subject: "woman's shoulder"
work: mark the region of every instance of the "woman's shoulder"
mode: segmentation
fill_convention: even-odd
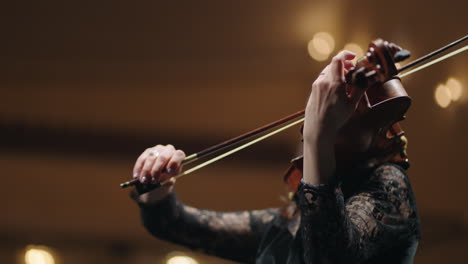
[[[341,186],[345,199],[350,197],[357,193],[361,192],[370,188],[372,189],[379,188],[387,188],[383,185],[403,186],[408,187],[410,186],[409,178],[404,165],[398,163],[386,162],[367,167],[361,167],[350,172],[346,175],[341,175]]]
[[[368,181],[373,182],[377,181],[384,182],[390,181],[391,184],[395,184],[397,182],[406,183],[404,184],[409,184],[409,178],[406,169],[401,165],[397,163],[388,162],[384,163],[378,165],[373,168],[368,176]]]

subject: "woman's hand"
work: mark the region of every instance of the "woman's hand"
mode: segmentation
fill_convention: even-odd
[[[330,179],[335,172],[336,164],[334,148],[339,131],[355,111],[357,104],[364,93],[363,89],[347,87],[345,80],[345,74],[350,68],[354,66],[351,60],[355,57],[354,53],[347,51],[342,51],[335,56],[330,63],[321,73],[313,84],[311,94],[307,103],[305,114],[305,120],[303,133],[304,141],[304,160],[303,177],[305,182],[309,184],[325,184],[330,182]]]
[[[354,112],[359,101],[364,92],[362,89],[350,89],[345,82],[345,73],[354,65],[352,61],[355,57],[354,53],[347,51],[342,51],[334,57],[329,65],[325,67],[313,84],[311,94],[307,103],[306,110],[306,119],[304,129],[304,139],[306,140],[310,138],[315,139],[324,135],[336,136],[339,130],[348,120]]]
[[[185,158],[185,153],[181,150],[177,150],[171,145],[157,145],[153,147],[146,149],[139,157],[134,165],[133,174],[134,179],[138,179],[142,184],[155,183],[160,183],[180,173],[182,169],[181,163]],[[140,198],[143,202],[153,202],[165,198],[173,189],[174,180],[166,184],[162,187],[156,189],[149,193],[141,195]]]

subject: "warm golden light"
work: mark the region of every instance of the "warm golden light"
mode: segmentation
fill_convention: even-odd
[[[313,39],[312,39],[314,47],[316,48],[319,53],[326,54],[330,54],[334,49],[335,44],[334,39],[329,33],[324,32],[320,32],[315,34]]]
[[[449,78],[445,84],[441,84],[437,86],[434,96],[436,101],[438,105],[444,108],[446,108],[452,101],[456,101],[459,100],[462,95],[463,91],[463,87],[461,82],[456,79],[452,77],[450,78]]]
[[[314,37],[309,41],[308,46],[308,51],[310,56],[314,59],[318,61],[325,61],[330,55],[333,51],[335,47],[335,43],[334,39],[332,35],[326,32],[319,32],[314,35]]]
[[[26,250],[25,257],[25,263],[28,264],[55,264],[55,262],[54,258],[50,252],[46,247],[39,247],[31,246]]]
[[[437,103],[440,107],[445,108],[450,104],[451,100],[451,95],[450,91],[447,87],[446,85],[441,84],[437,86],[434,96]]]
[[[330,55],[321,54],[323,53],[318,53],[313,45],[313,41],[311,40],[308,44],[308,52],[310,56],[314,59],[318,61],[325,61],[328,57]]]
[[[186,256],[174,256],[170,258],[169,258],[166,263],[169,264],[198,264],[198,262],[194,259],[190,257]]]
[[[451,99],[451,100],[456,101],[461,98],[462,92],[462,86],[461,82],[454,78],[449,78],[446,84],[447,89],[450,91]]]
[[[344,46],[344,50],[347,50],[355,53],[356,54],[356,58],[353,60],[355,61],[360,58],[364,55],[364,51],[358,44],[354,43],[349,43]]]

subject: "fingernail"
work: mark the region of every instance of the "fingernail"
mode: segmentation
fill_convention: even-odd
[[[168,174],[172,174],[173,172],[174,171],[170,168],[168,168],[167,171]]]
[[[146,176],[143,176],[141,179],[141,183],[145,183],[147,179]]]
[[[133,178],[137,178],[138,177],[138,173],[134,173],[133,176]]]
[[[155,177],[151,177],[151,181],[154,182],[156,182],[156,178]]]

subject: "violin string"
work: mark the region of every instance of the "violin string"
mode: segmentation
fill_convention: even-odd
[[[447,54],[441,57],[422,65],[412,70],[402,74],[398,75],[399,78],[402,78],[416,72],[428,67],[432,65],[442,61],[460,53],[467,50],[468,49],[468,45],[465,45],[465,46]]]

